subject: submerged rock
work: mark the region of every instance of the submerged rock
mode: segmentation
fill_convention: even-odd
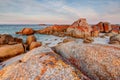
[[[69,43],[64,43],[59,45],[55,47],[56,52],[58,53],[67,59],[74,65],[77,67],[92,80],[119,80],[120,78],[120,46],[116,45],[108,45],[92,44],[83,44],[76,42],[67,42]]]
[[[0,80],[14,80],[12,79],[17,80],[90,80],[85,76],[81,73],[81,72],[74,68],[70,65],[63,61],[61,57],[52,51],[50,48],[46,47],[41,47],[34,49],[26,54],[25,55],[22,59],[12,64],[5,67],[1,70],[0,71]]]

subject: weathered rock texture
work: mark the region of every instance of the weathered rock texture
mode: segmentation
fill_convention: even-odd
[[[119,80],[120,78],[120,46],[114,45],[115,46],[111,45],[112,46],[108,45],[92,44],[80,44],[77,42],[67,42],[69,43],[59,44],[59,45],[55,47],[56,52],[57,52],[62,55],[62,56],[66,58],[73,64],[77,67],[92,80]]]
[[[5,67],[1,70],[0,71],[0,80],[90,80],[86,77],[76,69],[72,67],[68,64],[64,62],[60,56],[53,52],[50,48],[41,47],[36,49],[35,49],[27,53],[21,60],[10,65],[6,67]]]
[[[2,61],[9,58],[19,54],[21,54],[25,52],[23,44],[17,44],[13,45],[7,45],[0,47],[0,61]]]
[[[87,19],[81,18],[80,19],[74,22],[67,30],[67,31],[70,35],[71,36],[79,38],[84,38],[90,36],[91,36],[91,30],[92,30],[90,26],[88,24],[86,20]]]

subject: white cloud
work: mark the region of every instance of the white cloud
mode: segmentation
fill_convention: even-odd
[[[120,7],[118,3],[112,3],[110,2],[107,6],[103,6],[103,12],[99,13],[94,9],[91,7],[87,6],[83,6],[77,7],[68,5],[65,1],[66,0],[46,0],[39,2],[36,0],[0,0],[0,23],[71,23],[75,20],[82,17],[87,18],[89,23],[96,23],[102,20],[107,20],[114,23],[120,21]],[[116,6],[113,6],[114,5]]]

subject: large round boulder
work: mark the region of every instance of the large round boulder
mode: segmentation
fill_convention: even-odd
[[[85,74],[92,80],[119,80],[120,78],[120,46],[118,45],[110,45],[94,44],[82,44],[78,42],[67,42],[69,43],[64,43],[59,45],[55,47],[55,51],[62,56],[68,60],[75,66]]]

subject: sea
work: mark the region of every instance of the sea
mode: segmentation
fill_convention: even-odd
[[[44,26],[37,24],[23,24],[25,25],[21,24],[0,24],[0,34],[9,34],[13,36],[14,37],[22,38],[25,43],[26,41],[26,37],[28,36],[23,35],[25,36],[21,35],[15,33],[23,29],[24,28],[31,28],[35,30],[39,30],[45,28],[49,26],[51,26],[51,24],[48,24]],[[52,47],[56,45],[60,42],[61,42],[66,38],[68,37],[59,37],[51,35],[39,34],[34,34],[34,35],[37,39],[38,42],[42,42],[44,46],[45,45],[48,45],[46,46]],[[102,38],[98,37],[96,38],[94,38],[94,42],[92,43],[106,44],[108,44],[109,40],[109,37]],[[78,41],[82,43],[83,41],[83,39],[75,39]]]
[[[38,24],[23,24],[25,25],[21,24],[0,24],[0,34],[9,34],[13,36],[14,37],[22,38],[25,43],[26,39],[27,36],[23,36],[15,33],[23,29],[24,28],[31,28],[35,30],[39,30],[49,26],[52,24],[50,24],[43,26],[42,26]],[[51,35],[38,34],[34,34],[34,36],[38,39],[36,40],[43,43],[43,45],[47,45],[51,47],[54,46],[60,42],[62,42],[65,37],[59,37]]]

